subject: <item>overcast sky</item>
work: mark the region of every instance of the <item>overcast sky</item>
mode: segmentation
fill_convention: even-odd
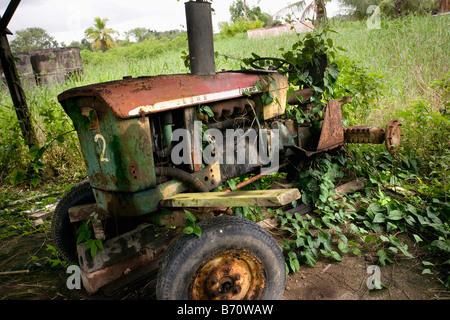
[[[80,41],[84,36],[84,30],[93,25],[94,17],[109,18],[108,26],[120,32],[119,38],[124,38],[124,32],[136,27],[143,27],[159,31],[178,29],[185,29],[185,17],[184,0],[97,0],[22,0],[8,26],[12,32],[30,27],[40,27],[44,29],[58,41],[69,45],[73,40]],[[234,0],[213,0],[212,7],[216,10],[213,14],[213,22],[214,32],[218,32],[217,22],[230,20],[229,8]],[[296,0],[246,0],[249,7],[260,6],[263,12],[273,14]],[[327,7],[329,16],[335,14],[338,9],[337,0],[333,0]],[[10,0],[0,0],[0,15],[4,12]],[[15,36],[9,36],[10,41]]]

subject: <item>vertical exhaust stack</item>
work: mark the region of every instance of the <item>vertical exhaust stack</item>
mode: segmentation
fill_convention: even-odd
[[[187,31],[189,48],[190,64],[191,74],[198,75],[210,75],[215,74],[215,59],[213,39],[212,19],[211,12],[211,3],[200,0],[195,1],[190,1],[185,3],[185,7],[187,27]]]

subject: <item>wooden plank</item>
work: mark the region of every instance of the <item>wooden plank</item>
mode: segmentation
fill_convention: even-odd
[[[142,224],[133,230],[110,239],[103,242],[103,249],[97,251],[95,258],[92,258],[90,250],[86,248],[86,242],[77,245],[77,249],[79,260],[79,265],[82,272],[91,273],[114,265],[122,261],[133,257],[137,255],[145,254],[153,257],[157,256],[165,247],[171,239],[171,235],[166,234],[162,235],[158,234],[154,226],[150,224]]]
[[[336,194],[331,197],[335,200],[336,200],[352,192],[354,192],[364,188],[366,180],[367,179],[357,179],[355,180],[347,183],[337,187],[335,189]]]
[[[302,204],[298,206],[283,212],[283,217],[287,213],[294,215],[293,214],[297,213],[301,215],[311,212],[314,210],[314,205],[311,204],[309,205]]]
[[[240,191],[226,192],[184,193],[178,194],[161,201],[159,206],[168,207],[224,207],[247,206],[260,206],[267,207],[282,206],[300,198],[301,196],[299,190],[295,188],[290,189],[283,189],[279,190],[275,189],[265,190],[256,190]]]
[[[75,206],[68,209],[69,219],[71,223],[87,220],[92,217],[91,216],[92,213],[97,213],[98,215],[97,219],[98,218],[99,220],[106,219],[110,217],[108,213],[101,209],[94,203],[89,203],[91,204],[87,204]]]

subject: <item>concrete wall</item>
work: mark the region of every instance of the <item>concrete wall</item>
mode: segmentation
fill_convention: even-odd
[[[16,68],[20,76],[23,87],[27,88],[37,84],[50,85],[64,82],[71,75],[80,73],[83,71],[80,50],[78,47],[69,47],[67,48],[61,48],[37,50],[29,52],[16,52],[12,54],[16,57]],[[2,82],[5,82],[3,72],[1,75]]]

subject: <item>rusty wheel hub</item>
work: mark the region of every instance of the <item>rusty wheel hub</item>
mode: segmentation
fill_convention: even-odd
[[[395,119],[391,119],[387,124],[386,128],[385,141],[386,147],[388,151],[392,154],[398,151],[401,141],[401,130],[400,128],[402,124],[397,120]]]
[[[264,270],[260,261],[252,255],[242,250],[228,250],[215,255],[203,263],[194,275],[189,290],[190,299],[197,300],[254,300],[261,299],[264,293],[265,281]]]

